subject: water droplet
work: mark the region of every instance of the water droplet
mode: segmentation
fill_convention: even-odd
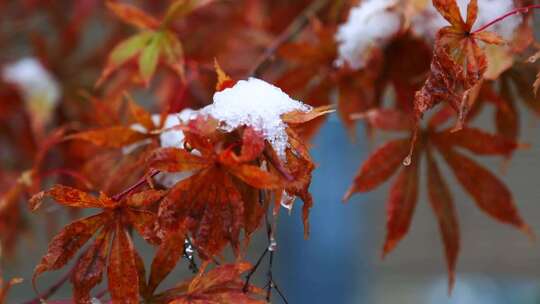
[[[283,191],[282,196],[280,203],[282,207],[286,208],[288,210],[289,214],[292,212],[293,204],[296,197],[294,196],[289,195],[286,191]]]
[[[277,247],[277,243],[275,239],[272,237],[271,236],[269,247],[268,245],[268,250],[272,252],[276,251]]]
[[[412,162],[412,158],[410,155],[406,157],[403,161],[403,165],[406,166],[410,166]]]

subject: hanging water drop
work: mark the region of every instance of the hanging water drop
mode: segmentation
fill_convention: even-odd
[[[287,209],[290,215],[292,211],[294,201],[296,197],[292,195],[290,195],[285,191],[282,192],[282,197],[280,202],[281,206]]]
[[[406,166],[410,166],[412,162],[412,158],[411,155],[408,155],[403,161],[403,165]]]
[[[270,243],[268,247],[268,251],[274,252],[275,250],[276,252],[277,247],[277,243],[274,237],[272,236],[270,240]]]

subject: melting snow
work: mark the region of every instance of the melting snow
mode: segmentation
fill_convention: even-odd
[[[213,99],[213,104],[209,105],[199,112],[204,115],[209,115],[220,121],[224,131],[231,131],[243,125],[249,126],[262,133],[264,137],[272,146],[280,158],[285,158],[285,153],[288,143],[288,137],[286,133],[286,124],[281,120],[281,115],[295,110],[305,112],[311,111],[311,107],[291,98],[279,88],[262,80],[255,78],[250,78],[247,80],[242,80],[237,82],[233,87],[214,94]]]
[[[37,119],[45,123],[49,120],[56,105],[60,102],[61,90],[59,85],[53,77],[36,58],[28,57],[3,67],[2,76],[5,81],[14,84],[19,89],[21,93],[27,108]]]
[[[184,135],[182,130],[176,130],[168,130],[160,134],[160,143],[161,147],[172,147],[183,148],[184,144]],[[176,114],[169,114],[165,120],[163,128],[166,129],[179,125],[181,123],[186,123],[193,118],[197,113],[197,111],[190,109],[186,109]],[[187,172],[169,173],[161,172],[156,177],[156,181],[166,187],[170,188],[178,182],[191,176],[193,172]],[[152,116],[155,124],[159,124],[159,115]],[[195,149],[192,153],[198,153]]]
[[[184,143],[184,135],[182,131],[173,129],[161,133],[160,138],[160,142],[162,147],[177,147],[182,148]],[[197,111],[190,109],[186,109],[176,114],[169,114],[165,120],[163,128],[168,129],[178,125],[182,123],[186,123],[197,115]],[[153,115],[154,124],[159,124],[160,115]]]
[[[402,27],[402,17],[400,13],[392,8],[397,4],[397,0],[366,0],[350,10],[348,20],[338,28],[335,38],[338,44],[338,57],[335,62],[338,67],[348,64],[352,69],[360,69],[364,68],[369,59],[371,49],[384,47],[388,42]],[[428,7],[413,18],[411,24],[411,31],[416,35],[433,42],[439,29],[449,24],[434,8],[432,2],[428,1]],[[478,0],[479,12],[473,30],[510,11],[515,8],[513,0]],[[514,15],[492,26],[488,29],[497,33],[507,40],[511,40],[516,30],[522,21],[522,16]],[[457,0],[463,17],[466,18],[466,11],[469,0]]]
[[[160,147],[172,147],[183,148],[184,142],[184,135],[182,130],[171,129],[165,131],[160,134]],[[186,109],[180,112],[168,115],[164,123],[163,129],[170,129],[182,123],[186,123],[196,115],[197,111],[190,109]],[[160,172],[155,178],[158,183],[169,188],[178,182],[192,175],[192,172],[186,172],[172,173]],[[128,154],[140,147],[150,143],[151,139],[147,139],[132,144],[123,148],[122,151],[124,154]],[[130,126],[130,128],[138,132],[147,133],[148,131],[145,127],[137,123]],[[160,122],[160,115],[155,113],[152,117],[153,123],[157,126]]]
[[[214,94],[213,103],[198,111],[187,109],[179,113],[167,115],[163,128],[168,129],[188,121],[198,115],[205,115],[210,116],[220,121],[222,130],[228,132],[242,126],[249,126],[262,133],[264,137],[272,146],[280,158],[285,159],[285,151],[288,145],[288,137],[286,131],[286,125],[281,118],[282,114],[294,111],[308,112],[313,108],[291,98],[279,88],[259,79],[251,78],[239,81],[232,87]],[[184,140],[184,133],[180,130],[171,129],[160,133],[160,147],[172,147],[183,148]],[[162,173],[156,175],[156,180],[161,184],[167,187],[171,187],[177,182],[190,176],[191,172],[171,173]],[[146,143],[142,141],[123,148],[123,152],[128,153]],[[134,124],[129,127],[141,133],[148,132],[141,124]],[[159,124],[160,115],[153,115],[152,119],[155,125]],[[192,153],[199,153],[195,149]]]
[[[390,38],[400,30],[401,24],[401,18],[400,14],[390,9],[398,2],[395,0],[366,0],[350,10],[348,20],[338,28],[335,38],[338,43],[338,50],[339,56],[336,62],[337,67],[347,64],[354,69],[360,69],[364,67],[369,59],[371,49],[380,47],[384,47]]]

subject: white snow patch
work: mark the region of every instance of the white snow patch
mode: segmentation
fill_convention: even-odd
[[[414,34],[420,37],[424,37],[432,41],[435,39],[437,31],[441,28],[450,24],[436,11],[430,0],[427,9],[423,12],[413,18],[411,28]],[[503,15],[511,10],[515,9],[514,0],[478,0],[478,17],[473,27],[473,31],[477,29],[498,17]],[[522,21],[521,15],[513,15],[490,27],[487,31],[492,31],[498,34],[506,40],[511,40],[516,30]],[[463,18],[466,19],[467,11],[467,6],[470,0],[457,0]]]
[[[184,134],[182,130],[173,129],[164,131],[160,135],[160,147],[170,147],[183,148],[184,144]],[[190,109],[186,109],[178,113],[169,114],[166,118],[162,129],[170,129],[182,123],[186,123],[193,118],[197,113],[197,111]],[[178,182],[191,176],[193,172],[184,172],[174,173],[160,172],[155,178],[156,182],[168,188],[170,188]],[[132,144],[122,148],[123,154],[128,154],[140,147],[149,144],[151,140],[147,139]],[[137,123],[130,126],[131,129],[141,133],[147,133],[148,131],[145,127]],[[152,117],[153,124],[157,126],[159,125],[161,116],[155,113]],[[199,153],[195,149],[192,153]]]
[[[61,99],[61,90],[59,84],[37,59],[32,57],[27,57],[6,66],[2,69],[2,77],[6,82],[14,84],[20,91],[27,107],[31,113],[44,122],[48,121],[52,112]]]
[[[160,147],[172,147],[183,148],[184,140],[184,134],[182,130],[172,128],[182,123],[186,123],[197,115],[198,111],[190,109],[185,109],[180,112],[167,115],[163,127],[166,130],[160,134]],[[142,140],[142,141],[134,143],[123,148],[123,153],[128,154],[137,148],[150,142],[149,140]],[[144,126],[138,123],[136,123],[129,126],[132,130],[142,133],[147,133],[148,131]],[[159,125],[161,117],[159,114],[153,114],[151,118],[155,126]]]
[[[172,128],[183,123],[187,123],[197,115],[198,111],[190,109],[185,109],[179,113],[173,114],[169,114],[165,120],[163,128],[166,129]],[[161,147],[175,147],[182,148],[184,143],[184,135],[182,130],[172,129],[173,130],[168,130],[160,134],[160,139]],[[153,118],[154,124],[158,125],[160,117],[159,115],[155,115],[151,118]]]
[[[262,80],[255,78],[239,81],[231,88],[226,89],[220,92],[216,92],[213,97],[213,103],[200,110],[200,114],[211,116],[221,122],[221,128],[227,132],[231,131],[241,126],[249,126],[262,133],[264,137],[273,147],[280,158],[285,158],[285,151],[288,145],[288,137],[286,133],[286,124],[281,120],[281,115],[289,112],[296,111],[307,112],[313,109],[311,107],[291,98],[279,88]]]
[[[371,51],[375,48],[383,48],[401,28],[403,20],[401,13],[393,8],[400,0],[366,0],[350,10],[348,20],[338,28],[335,38],[338,44],[338,57],[335,62],[336,66],[341,67],[347,65],[353,69],[363,69],[371,57]],[[429,1],[427,8],[413,17],[411,23],[411,30],[414,34],[431,42],[435,40],[436,34],[439,29],[449,24],[435,9],[431,1]],[[514,9],[515,9],[514,0],[478,0],[478,17],[472,29],[477,29],[498,17]],[[506,40],[511,40],[513,36],[523,19],[520,15],[513,15],[492,26],[487,30],[495,32]],[[461,12],[464,19],[466,18],[466,12],[469,0],[457,0]]]
[[[170,147],[183,148],[185,136],[182,130],[172,129],[174,130],[168,130],[160,134],[160,147]],[[190,109],[186,109],[176,114],[169,114],[165,120],[163,128],[166,129],[174,127],[182,123],[186,123],[197,115],[198,111]],[[193,175],[193,172],[182,172],[174,173],[160,172],[155,178],[157,182],[166,187],[170,188],[180,181],[185,179]],[[154,124],[159,124],[160,115],[153,115]],[[191,152],[196,155],[199,153],[196,149]]]
[[[168,129],[187,122],[199,115],[210,116],[217,120],[221,123],[220,128],[227,133],[241,126],[248,126],[260,132],[271,145],[279,157],[284,159],[286,149],[288,145],[288,137],[286,131],[286,125],[281,118],[281,115],[294,111],[309,112],[313,107],[291,98],[279,88],[262,80],[255,78],[250,78],[246,80],[240,80],[232,88],[228,88],[220,92],[216,92],[213,97],[213,103],[198,111],[187,109],[179,113],[168,115],[162,129]],[[182,130],[172,129],[160,133],[160,147],[170,147],[183,148],[185,136]],[[192,175],[192,172],[170,173],[161,172],[156,177],[157,182],[167,187],[171,187],[176,183]],[[123,148],[124,153],[128,153],[146,143],[142,141]],[[149,132],[141,124],[134,124],[129,127],[141,133]],[[152,119],[155,125],[159,124],[160,115],[153,115]],[[191,153],[198,154],[196,149]]]
[[[366,0],[350,10],[348,20],[338,28],[335,38],[338,43],[338,50],[339,56],[335,63],[339,67],[347,64],[354,69],[360,69],[364,67],[369,59],[371,49],[384,47],[389,40],[400,30],[402,19],[399,13],[391,10],[392,6],[396,5],[397,0]]]

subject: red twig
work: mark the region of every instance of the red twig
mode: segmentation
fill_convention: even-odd
[[[515,9],[491,21],[477,29],[477,30],[473,31],[473,34],[476,33],[480,32],[501,21],[513,15],[520,13],[527,13],[529,10],[536,9],[540,8],[540,4],[535,4],[537,5],[532,5]]]
[[[123,191],[113,196],[112,198],[114,201],[118,201],[131,192],[142,185],[147,182],[147,178],[149,177],[151,178],[157,175],[161,171],[157,170],[152,170],[149,175],[145,175],[134,184],[129,187]]]

